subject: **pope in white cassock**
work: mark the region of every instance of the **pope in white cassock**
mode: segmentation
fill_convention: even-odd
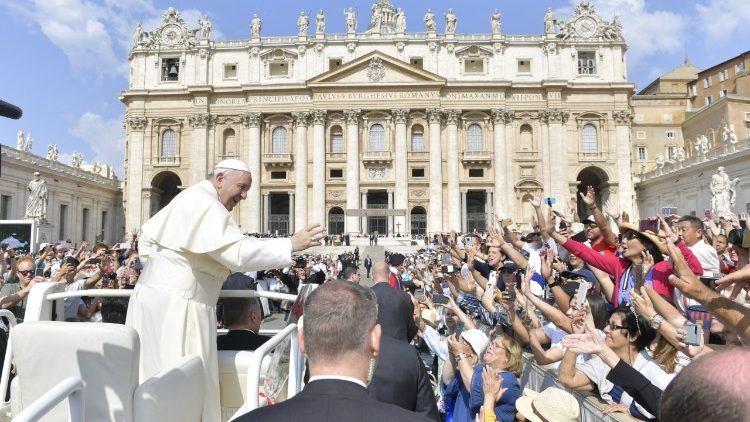
[[[325,229],[316,224],[306,227],[288,238],[261,240],[243,235],[229,212],[240,202],[245,199],[252,182],[250,171],[244,162],[234,159],[219,162],[207,180],[199,182],[180,193],[164,208],[143,225],[139,248],[143,269],[129,303],[126,323],[139,333],[141,346],[139,378],[141,382],[186,356],[198,355],[203,359],[206,387],[202,418],[204,422],[220,421],[220,411],[216,331],[216,305],[222,284],[230,272],[243,272],[286,267],[290,265],[292,252],[319,245]]]

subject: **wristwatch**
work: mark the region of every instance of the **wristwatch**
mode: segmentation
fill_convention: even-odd
[[[461,361],[463,359],[468,357],[469,356],[464,353],[460,353],[456,355],[455,354],[455,359],[457,363]]]
[[[658,330],[663,321],[663,317],[658,314],[654,314],[649,321],[650,325],[653,329]]]

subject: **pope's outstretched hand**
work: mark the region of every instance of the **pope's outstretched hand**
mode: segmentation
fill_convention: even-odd
[[[293,234],[291,237],[293,252],[297,252],[308,248],[322,245],[321,241],[325,236],[326,228],[317,223],[315,224],[309,225]]]

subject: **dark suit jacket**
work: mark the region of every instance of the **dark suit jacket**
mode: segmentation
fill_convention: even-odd
[[[270,337],[256,334],[248,330],[230,330],[224,335],[217,336],[217,350],[242,350],[253,351],[265,343]]]
[[[368,388],[370,396],[381,402],[393,404],[407,410],[412,411],[439,422],[440,418],[431,384],[423,363],[416,349],[408,343],[386,336],[382,336],[378,361],[372,380]]]
[[[239,417],[236,421],[245,422],[278,422],[285,421],[330,422],[350,421],[367,422],[427,422],[431,420],[395,406],[379,402],[369,397],[366,389],[357,384],[348,381],[338,380],[317,380],[306,385],[302,392],[291,398],[271,406],[259,408]]]
[[[367,268],[371,268],[372,266],[372,260],[370,258],[366,258],[364,261],[364,266]]]
[[[414,306],[408,294],[392,287],[386,282],[378,282],[373,285],[372,289],[376,295],[378,304],[378,317],[377,322],[382,326],[382,334],[408,342],[416,335],[418,328],[413,318]]]

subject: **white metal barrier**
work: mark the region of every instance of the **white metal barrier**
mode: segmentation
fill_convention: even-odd
[[[259,407],[259,383],[262,358],[271,353],[273,349],[288,337],[291,339],[287,399],[301,391],[302,375],[304,367],[304,359],[299,348],[297,335],[298,329],[296,324],[291,324],[280,330],[261,329],[261,334],[275,334],[269,341],[254,351],[252,360],[248,369],[247,390],[244,406],[236,413],[235,417]],[[63,283],[47,283],[36,283],[29,293],[24,320],[29,321],[60,320],[64,319],[64,298],[88,297],[129,298],[134,290],[112,289],[93,289],[73,291],[65,291]],[[221,290],[219,297],[224,298],[232,298],[255,297],[294,302],[298,295],[252,290]],[[74,393],[81,397],[81,410],[83,405],[80,389],[70,392],[74,385],[71,380],[81,381],[74,378],[65,380],[41,397],[47,400],[55,400],[42,410],[47,411],[69,395]],[[0,391],[7,391],[10,372],[11,344],[9,341],[0,382]],[[11,322],[14,327],[17,320],[9,310],[0,310],[0,316],[6,316]],[[8,405],[3,396],[2,405]],[[43,415],[43,413],[33,413],[33,415]],[[74,406],[71,401],[71,413]],[[23,420],[35,420],[33,417]],[[59,395],[66,391],[66,395]],[[83,419],[70,419],[74,421]]]
[[[0,376],[0,391],[3,398],[2,402],[4,402],[4,398],[7,391],[10,374],[12,358],[12,349],[10,340],[8,338],[4,360],[3,364],[2,373]],[[10,311],[6,309],[0,309],[0,317],[4,317],[8,319],[9,323],[9,334],[17,324],[17,320],[14,314]]]
[[[13,422],[33,422],[38,420],[67,397],[69,400],[69,422],[85,422],[83,389],[84,384],[81,379],[74,377],[68,377],[56,385],[36,400],[13,419]]]

